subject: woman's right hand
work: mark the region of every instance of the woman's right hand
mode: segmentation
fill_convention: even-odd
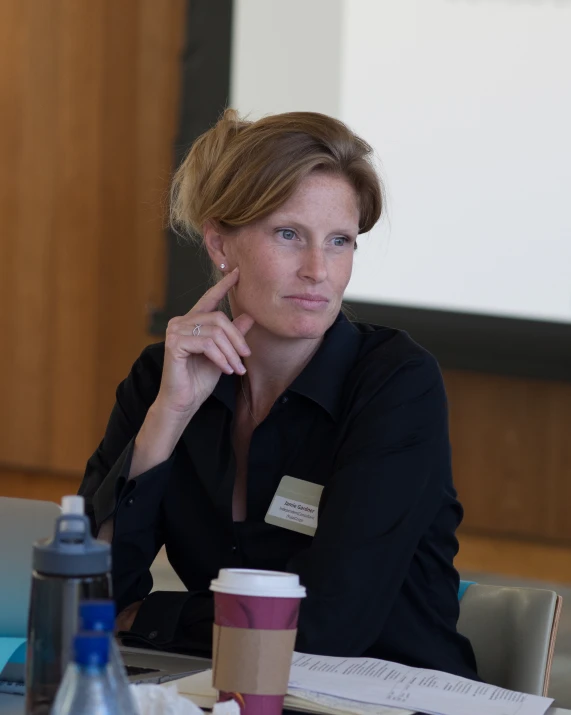
[[[232,321],[223,313],[217,310],[219,304],[239,279],[239,269],[236,268],[206,292],[196,304],[186,315],[170,319],[166,333],[164,361],[160,388],[155,405],[183,419],[193,415],[213,391],[222,373],[242,375],[246,372],[241,358],[251,355],[245,336],[255,322],[249,315],[242,314]]]

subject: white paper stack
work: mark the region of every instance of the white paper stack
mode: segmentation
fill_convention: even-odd
[[[288,693],[295,696],[297,691],[308,691],[357,702],[407,709],[433,715],[533,715],[544,715],[553,699],[520,693],[441,672],[414,668],[386,661],[369,658],[345,658],[309,655],[294,653],[290,675]]]
[[[325,715],[410,715],[418,711],[431,715],[538,715],[544,715],[552,703],[552,699],[515,692],[441,672],[414,668],[372,658],[342,658],[294,653],[285,705],[289,709]],[[212,672],[206,671],[177,681],[179,692],[186,695],[201,707],[212,707],[217,693],[212,687]]]

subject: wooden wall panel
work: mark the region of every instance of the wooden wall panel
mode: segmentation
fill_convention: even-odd
[[[146,0],[110,6],[108,23],[111,28],[107,35],[108,58],[121,58],[119,63],[108,59],[105,105],[114,108],[118,118],[110,117],[105,123],[102,153],[105,164],[119,169],[105,175],[102,199],[102,212],[114,229],[101,237],[102,247],[99,275],[101,286],[115,286],[112,291],[104,290],[101,296],[101,338],[116,349],[102,352],[99,363],[99,383],[104,397],[99,403],[97,422],[102,432],[110,411],[118,379],[125,375],[140,351],[150,340],[145,330],[124,331],[127,324],[146,325],[151,306],[162,304],[165,267],[163,244],[156,241],[162,235],[165,223],[165,197],[168,193],[179,97],[178,72],[173,76],[172,54],[173,30],[176,34],[175,44],[181,47],[184,33],[183,3],[165,3],[159,15],[156,10],[156,3]],[[133,111],[138,122],[131,122]],[[117,236],[127,237],[118,243]]]
[[[55,121],[50,94],[56,71],[55,43],[53,3],[45,2],[34,12],[29,3],[2,3],[0,25],[3,29],[1,43],[6,53],[2,58],[1,107],[1,150],[2,237],[1,241],[2,295],[0,310],[2,317],[2,361],[0,371],[8,389],[2,389],[1,435],[9,459],[24,454],[28,460],[42,462],[47,456],[45,437],[30,440],[30,435],[45,435],[48,429],[48,407],[50,400],[50,383],[45,377],[49,356],[49,337],[52,312],[49,271],[54,198],[53,168],[56,158],[53,137]]]
[[[56,140],[58,158],[56,184],[52,282],[54,294],[54,319],[52,325],[51,376],[53,391],[50,403],[50,421],[49,464],[63,470],[77,469],[93,444],[94,420],[97,403],[97,369],[99,354],[99,304],[102,287],[99,282],[98,267],[101,254],[101,238],[108,226],[101,208],[101,188],[104,172],[113,172],[113,166],[105,167],[101,158],[103,140],[102,125],[106,109],[103,100],[106,23],[102,10],[106,4],[61,0],[58,10],[58,74],[54,97],[58,117]]]
[[[79,473],[101,436],[113,401],[114,391],[142,347],[152,339],[147,335],[148,305],[162,303],[164,269],[163,196],[168,188],[177,115],[186,0],[159,2],[148,0],[41,0],[4,0],[0,5],[0,207],[3,216],[0,237],[0,464]]]
[[[567,516],[571,487],[571,384],[538,380],[505,377],[456,371],[445,371],[445,378],[449,399],[455,482],[465,509],[465,528],[476,532],[545,539],[571,540],[571,523]]]
[[[181,10],[175,3],[169,4],[170,12],[158,18],[154,8],[155,0],[142,0],[139,18],[138,106],[137,163],[136,174],[139,209],[137,213],[136,235],[141,247],[137,254],[138,304],[150,311],[164,305],[163,278],[166,273],[166,251],[160,250],[155,237],[165,226],[168,216],[168,195],[171,152],[165,161],[164,136],[168,134],[172,154],[178,122],[178,101],[181,91],[179,85],[168,80],[173,71],[169,61],[168,45],[172,42],[172,27],[179,23],[179,43],[183,41],[185,23],[180,20]],[[156,171],[155,167],[162,167],[162,171]]]
[[[554,397],[550,405],[549,420],[549,433],[550,439],[547,457],[547,466],[546,474],[552,475],[551,482],[549,489],[553,515],[550,521],[548,533],[549,537],[571,541],[571,520],[570,516],[571,494],[571,384],[560,384],[553,386]],[[548,481],[546,476],[542,482]]]

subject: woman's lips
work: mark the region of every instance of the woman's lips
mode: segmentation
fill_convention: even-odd
[[[320,295],[313,295],[301,294],[299,295],[285,296],[285,299],[298,306],[306,310],[315,311],[325,310],[330,300],[325,297]]]

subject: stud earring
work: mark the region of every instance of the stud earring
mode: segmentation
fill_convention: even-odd
[[[221,263],[220,265],[220,269],[223,270],[226,268],[226,264],[225,263]]]

